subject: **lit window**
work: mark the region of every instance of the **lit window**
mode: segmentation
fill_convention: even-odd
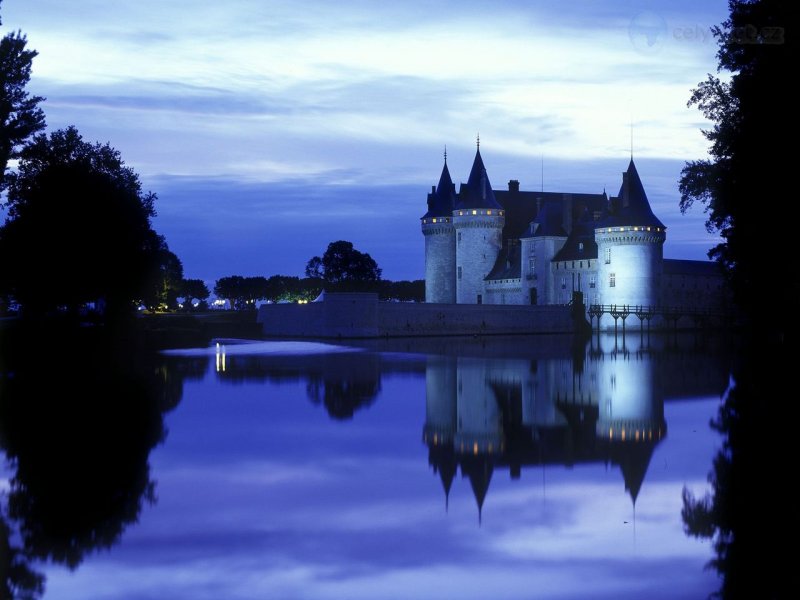
[[[632,228],[635,230],[633,231],[637,231],[640,229],[637,227]]]
[[[490,211],[489,209],[486,213],[487,215],[491,215],[492,213],[491,209]]]
[[[584,249],[584,243],[582,242],[580,242],[578,246],[579,251],[583,251]]]
[[[477,210],[472,210],[472,215],[476,215],[477,214]]]
[[[463,216],[463,211],[459,211],[459,216]]]
[[[609,287],[615,287],[616,277],[615,278],[615,273],[610,273],[609,276]]]
[[[437,222],[437,219],[435,218],[433,218],[432,222],[435,223]]]

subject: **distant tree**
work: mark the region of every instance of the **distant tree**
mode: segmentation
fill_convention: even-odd
[[[14,297],[27,313],[40,313],[64,308],[73,310],[88,302],[101,300],[108,311],[130,311],[134,303],[149,295],[167,254],[166,241],[151,228],[151,219],[154,215],[155,194],[143,191],[137,174],[124,164],[118,151],[107,145],[86,143],[73,126],[47,135],[38,134],[20,151],[18,169],[7,176],[7,219],[0,232],[0,289]]]
[[[320,279],[324,279],[324,275],[325,273],[321,257],[315,256],[307,262],[305,272],[306,278]]]
[[[177,299],[181,294],[183,279],[183,267],[181,261],[174,253],[170,251],[163,236],[158,236],[159,242],[159,247],[157,251],[157,268],[153,270],[148,287],[148,294],[141,300],[151,310],[173,310],[177,308]]]
[[[45,128],[45,115],[38,105],[44,98],[30,95],[25,89],[30,80],[32,61],[37,55],[36,51],[26,49],[27,37],[20,32],[13,32],[5,35],[0,42],[0,190],[5,186],[5,173],[9,160],[18,156],[18,149],[32,136]]]
[[[181,284],[180,289],[180,294],[185,298],[185,304],[191,307],[193,300],[198,300],[201,307],[207,306],[207,300],[210,294],[209,290],[205,283],[199,279],[184,279]]]
[[[369,254],[356,250],[351,242],[341,240],[330,243],[322,258],[315,256],[309,260],[306,267],[306,275],[310,278],[319,278],[329,283],[354,282],[372,282],[381,280],[381,270]]]
[[[420,302],[424,301],[425,291],[425,284],[424,280],[416,280],[414,281],[382,281],[382,285],[380,291],[380,299],[385,300],[395,300],[405,302]]]
[[[260,276],[256,277],[229,276],[218,279],[214,287],[214,292],[217,297],[228,300],[232,308],[236,310],[254,309],[257,301],[267,298],[269,287],[266,278]]]
[[[781,225],[795,222],[797,214],[796,202],[785,201],[793,193],[794,159],[782,141],[786,139],[786,127],[794,114],[792,78],[785,75],[795,69],[794,54],[790,52],[791,25],[795,23],[789,3],[779,0],[730,0],[730,18],[712,30],[718,41],[718,70],[729,72],[729,79],[711,75],[693,91],[688,105],[696,105],[713,126],[702,133],[710,142],[710,158],[688,162],[682,172],[680,182],[680,209],[685,212],[697,201],[705,204],[708,229],[719,233],[724,240],[709,253],[728,270],[741,306],[748,309],[756,307],[745,305],[764,301],[764,291],[769,290],[769,300],[777,306],[791,306],[800,294],[797,277],[779,283],[765,266],[796,253],[795,236],[777,233]]]

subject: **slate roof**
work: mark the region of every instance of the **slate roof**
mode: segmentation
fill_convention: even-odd
[[[475,209],[479,208],[488,209],[499,209],[501,208],[496,199],[489,180],[479,149],[476,153],[472,168],[466,185],[462,184],[459,190],[458,201],[456,205],[456,209]]]
[[[560,250],[551,258],[551,262],[578,260],[596,259],[598,254],[598,249],[594,237],[594,230],[598,225],[598,221],[594,220],[591,215],[584,214],[573,226],[572,230],[567,240]]]
[[[627,171],[623,175],[623,182],[617,197],[612,197],[609,203],[608,210],[601,226],[648,226],[665,228],[663,224],[653,213],[634,163],[631,158]]]
[[[519,244],[506,244],[501,250],[494,266],[490,273],[486,276],[485,280],[521,279],[521,248]]]
[[[446,161],[445,161],[438,185],[434,191],[428,194],[428,211],[422,218],[426,218],[446,216],[451,216],[456,202],[455,186],[452,181]]]

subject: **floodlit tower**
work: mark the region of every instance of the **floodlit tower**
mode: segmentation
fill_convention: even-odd
[[[496,200],[481,157],[478,137],[478,146],[467,184],[460,189],[458,201],[452,214],[452,221],[455,232],[456,298],[456,303],[474,304],[483,302],[484,280],[493,267],[502,246],[502,232],[505,222],[505,212]]]
[[[632,159],[627,170],[623,175],[623,182],[617,197],[610,198],[605,218],[600,221],[595,229],[595,238],[598,248],[598,303],[609,305],[650,306],[658,305],[660,293],[660,278],[663,262],[663,246],[666,236],[666,228],[653,213],[634,163]]]
[[[447,153],[445,149],[443,168],[438,185],[427,195],[428,210],[421,220],[422,232],[425,237],[425,301],[429,303],[455,303],[456,299],[455,235],[451,216],[456,203],[455,187],[452,181],[447,164]]]

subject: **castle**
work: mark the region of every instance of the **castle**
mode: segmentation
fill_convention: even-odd
[[[478,146],[466,185],[462,183],[457,193],[445,159],[439,182],[427,196],[428,210],[420,220],[425,242],[426,303],[491,304],[568,304],[576,291],[583,293],[585,305],[620,305],[637,307],[716,307],[724,300],[723,276],[715,262],[663,259],[666,227],[653,213],[633,159],[623,174],[619,195],[521,191],[518,180],[509,181],[507,190],[493,190]],[[605,314],[603,326],[611,325],[611,315]]]

